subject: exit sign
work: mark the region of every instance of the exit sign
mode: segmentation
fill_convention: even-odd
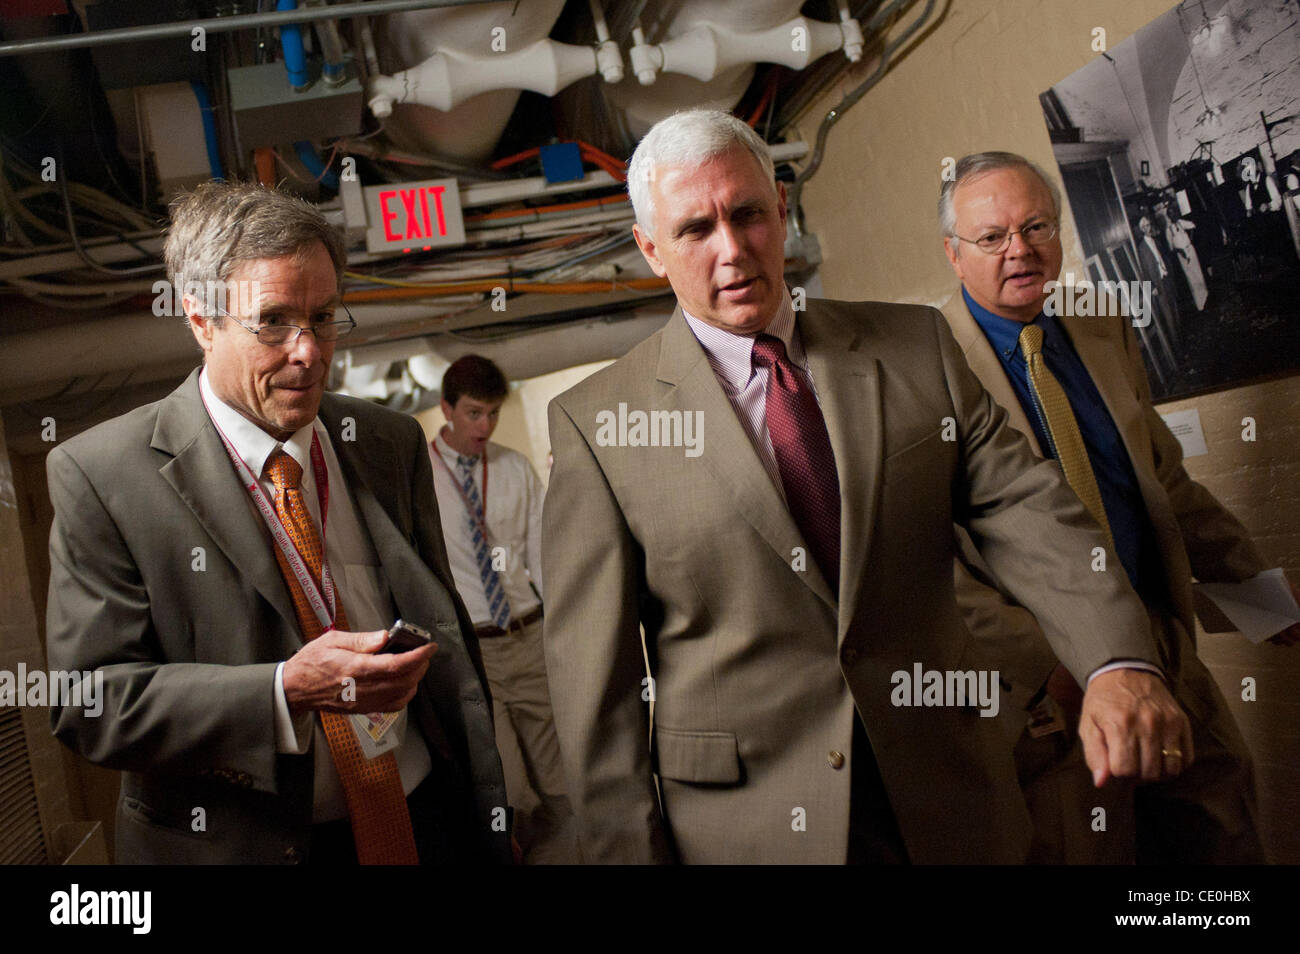
[[[464,224],[456,179],[439,179],[368,186],[363,189],[367,220],[367,250],[372,253],[396,251],[415,252],[438,246],[460,245],[465,243]]]

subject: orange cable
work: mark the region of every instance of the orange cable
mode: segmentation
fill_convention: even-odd
[[[497,210],[493,212],[464,217],[464,222],[476,222],[503,218],[522,217],[537,214],[591,207],[601,205],[628,201],[628,196],[621,194],[617,194],[599,198],[551,205],[533,208]]]
[[[581,282],[557,283],[514,282],[510,280],[487,280],[446,285],[435,288],[389,288],[350,292],[344,295],[344,301],[349,304],[382,301],[435,297],[471,293],[490,292],[496,288],[504,288],[508,291],[553,294],[571,294],[602,293],[621,290],[653,290],[670,287],[668,280],[659,278],[641,278],[607,282]]]

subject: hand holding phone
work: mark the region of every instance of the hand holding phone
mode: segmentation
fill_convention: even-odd
[[[423,628],[407,622],[399,618],[388,631],[388,640],[378,652],[395,654],[408,652],[426,645],[432,641],[432,634]]]

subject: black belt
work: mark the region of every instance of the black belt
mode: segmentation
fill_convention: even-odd
[[[478,638],[495,638],[508,635],[515,632],[521,632],[526,627],[543,618],[543,608],[540,604],[532,611],[521,618],[511,619],[504,629],[492,625],[476,626],[475,633]]]

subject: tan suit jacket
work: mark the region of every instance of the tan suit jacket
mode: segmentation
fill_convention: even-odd
[[[1166,625],[1155,632],[1163,669],[1174,683],[1174,694],[1189,712],[1206,722],[1220,705],[1203,666],[1195,660],[1192,580],[1239,582],[1269,567],[1246,530],[1205,488],[1190,478],[1182,464],[1182,448],[1152,405],[1149,382],[1129,320],[1122,317],[1063,317],[1058,319],[1096,386],[1128,452],[1161,553],[1169,604]],[[1031,696],[1045,681],[1056,662],[1033,615],[999,592],[997,578],[963,539],[964,563],[956,566],[958,597],[970,628],[998,658],[1022,660],[1031,667],[1010,680],[1018,691],[1033,686]],[[1043,453],[1001,363],[958,292],[943,306],[943,313],[968,363],[997,404],[1007,411],[1009,423],[1027,438],[1037,455]]]
[[[896,671],[998,669],[963,625],[952,587],[953,521],[967,525],[1001,578],[1050,628],[1051,643],[1079,679],[1114,657],[1155,658],[1144,611],[1125,581],[1089,570],[1085,555],[1103,538],[1052,462],[1037,461],[971,374],[937,310],[902,305],[813,301],[796,320],[834,451],[842,498],[841,593],[837,601],[812,561],[797,571],[795,554],[808,548],[679,310],[666,326],[617,362],[556,398],[549,407],[554,467],[544,513],[543,561],[548,590],[545,639],[556,726],[587,861],[664,862],[844,862],[850,809],[850,752],[855,710],[863,719],[908,853],[915,862],[1019,862],[1029,847],[1028,819],[1004,735],[972,707],[897,707],[890,702]],[[628,411],[700,412],[703,423],[702,454],[689,458],[682,447],[605,446],[597,417],[623,403]]]

